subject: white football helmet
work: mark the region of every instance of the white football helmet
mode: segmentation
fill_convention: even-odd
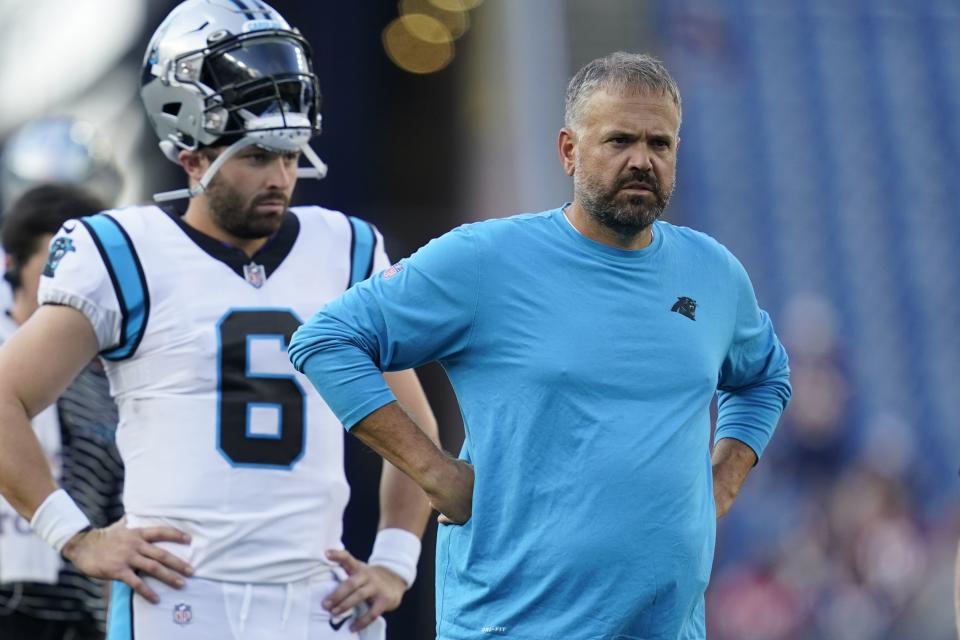
[[[309,146],[309,140],[320,131],[320,93],[308,42],[276,11],[260,0],[186,0],[172,11],[154,33],[146,51],[141,82],[141,96],[164,154],[175,163],[179,149],[195,150],[203,146],[229,146],[217,158],[196,187],[154,195],[158,201],[194,196],[203,191],[223,162],[245,146],[256,145],[275,151],[301,150],[313,167],[299,169],[300,177],[324,178],[326,167]]]

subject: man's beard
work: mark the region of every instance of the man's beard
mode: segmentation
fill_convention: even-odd
[[[584,209],[591,217],[620,236],[632,237],[649,227],[661,216],[669,201],[672,194],[672,184],[669,192],[665,192],[656,176],[651,172],[634,171],[630,175],[620,178],[612,189],[608,189],[598,182],[588,177],[583,177],[583,171],[576,171],[574,177],[576,196]],[[639,185],[650,190],[654,197],[652,203],[646,196],[638,195],[627,196],[625,201],[617,199],[621,189],[629,185]]]
[[[289,197],[283,191],[271,191],[257,196],[246,206],[242,196],[215,176],[205,192],[212,217],[217,226],[234,237],[249,240],[268,237],[277,232],[286,215],[276,216],[257,214],[256,207],[266,201],[283,200],[284,212],[289,206]]]

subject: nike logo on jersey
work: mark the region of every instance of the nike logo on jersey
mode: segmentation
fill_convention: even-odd
[[[340,618],[339,621],[335,622],[333,616],[329,620],[329,625],[334,631],[338,631],[342,627],[345,622],[351,618],[351,613],[347,613],[347,614]]]
[[[75,230],[76,226],[76,224],[70,225],[64,224],[62,229],[66,232],[64,233],[70,234]]]

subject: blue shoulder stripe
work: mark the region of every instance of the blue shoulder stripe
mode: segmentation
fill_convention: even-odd
[[[109,215],[101,214],[80,219],[94,240],[110,276],[121,310],[122,317],[120,341],[117,345],[102,352],[103,357],[110,360],[121,360],[129,358],[134,354],[144,335],[149,315],[149,295],[142,267],[131,240],[120,224]]]
[[[120,581],[113,581],[112,585],[108,618],[107,627],[107,637],[111,640],[133,640],[132,612],[132,588]]]
[[[352,228],[351,251],[351,267],[348,288],[368,278],[372,273],[376,240],[373,228],[369,223],[354,217],[348,216]]]

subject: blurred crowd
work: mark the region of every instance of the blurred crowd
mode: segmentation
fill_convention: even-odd
[[[790,354],[794,397],[761,464],[754,470],[729,517],[720,525],[714,578],[707,597],[710,630],[715,640],[932,640],[952,637],[951,585],[959,508],[926,514],[911,478],[911,468],[924,462],[910,426],[894,415],[883,416],[857,436],[851,419],[852,387],[835,311],[823,298],[810,295],[795,297],[787,307],[783,336]]]

